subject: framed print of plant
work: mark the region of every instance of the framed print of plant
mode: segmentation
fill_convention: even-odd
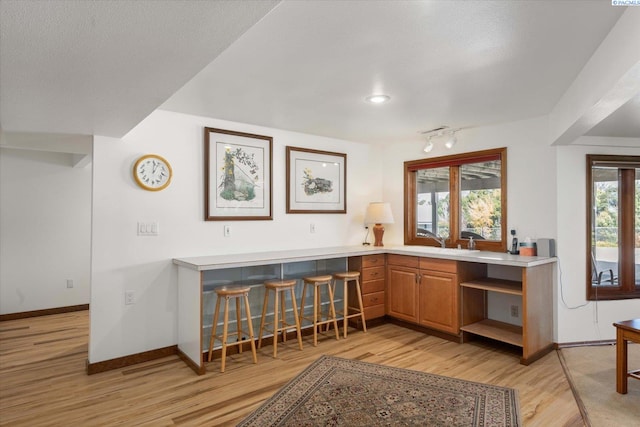
[[[286,187],[287,213],[346,213],[346,154],[286,146]]]
[[[205,132],[204,163],[205,179],[205,221],[236,220],[272,220],[272,137],[206,127]]]

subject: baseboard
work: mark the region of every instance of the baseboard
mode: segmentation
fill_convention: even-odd
[[[593,346],[614,345],[616,342],[615,338],[611,340],[584,341],[577,342],[559,343],[557,345],[557,349],[576,347]]]
[[[24,312],[4,314],[0,315],[0,321],[6,321],[26,318],[43,316],[57,314],[79,311],[89,310],[89,304],[82,304],[78,305],[37,310]]]
[[[139,353],[95,363],[89,363],[87,360],[87,374],[90,375],[110,370],[117,369],[165,357],[179,354],[177,345],[171,346]]]

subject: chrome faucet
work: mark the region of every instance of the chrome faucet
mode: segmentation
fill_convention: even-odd
[[[444,245],[445,238],[443,237],[441,237],[436,234],[433,235],[433,240],[434,240],[439,243],[441,248],[446,248],[445,243]]]
[[[429,237],[435,240],[439,243],[442,248],[446,248],[445,242],[446,238],[440,236],[428,230],[422,229],[420,231],[421,233],[419,234],[423,234],[427,237]]]

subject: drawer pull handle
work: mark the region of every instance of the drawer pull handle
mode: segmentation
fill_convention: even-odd
[[[372,276],[377,276],[378,274],[378,272],[374,272],[373,274],[372,272]]]

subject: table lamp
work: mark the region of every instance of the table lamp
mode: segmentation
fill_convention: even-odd
[[[375,240],[374,246],[383,246],[383,235],[385,230],[382,224],[390,224],[394,223],[392,212],[389,203],[381,202],[373,202],[368,205],[366,212],[364,221],[365,225],[371,224],[375,224],[373,227],[373,232]]]

